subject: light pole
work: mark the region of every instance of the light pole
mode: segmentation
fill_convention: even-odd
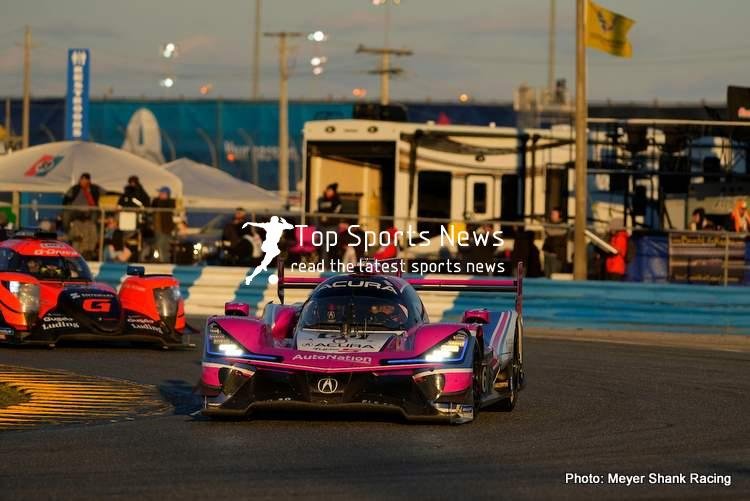
[[[260,38],[261,30],[260,32],[261,20],[261,0],[255,0],[254,37],[252,76],[252,93],[251,95],[253,100],[257,100],[259,96],[259,84],[260,50]]]
[[[553,95],[555,87],[555,53],[556,39],[555,41],[556,33],[556,0],[550,0],[549,26],[548,55],[548,82],[547,89],[551,99]]]
[[[30,78],[30,65],[32,38],[30,26],[26,26],[24,40],[24,53],[23,76],[23,92],[22,115],[22,148],[26,149],[29,145],[30,105],[30,89],[31,83]]]
[[[586,0],[577,0],[576,43],[576,104],[575,127],[575,215],[574,238],[574,280],[587,280],[586,228],[587,222],[587,111],[586,88],[586,49],[585,45],[586,23]]]

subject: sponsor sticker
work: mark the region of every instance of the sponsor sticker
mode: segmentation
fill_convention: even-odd
[[[379,351],[390,338],[390,335],[355,337],[349,337],[343,336],[338,333],[326,332],[322,333],[310,332],[299,332],[297,339],[297,348],[301,350],[310,351],[343,353],[366,352],[372,352]]]
[[[292,358],[293,361],[332,361],[347,362],[365,364],[372,364],[372,357],[346,354],[319,354],[311,353],[309,354],[295,354]]]

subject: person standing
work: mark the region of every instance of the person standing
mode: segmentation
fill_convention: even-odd
[[[143,241],[146,237],[148,232],[147,223],[147,214],[141,211],[150,206],[150,200],[148,194],[141,184],[137,176],[133,175],[128,178],[128,182],[123,189],[123,194],[118,198],[117,207],[125,209],[134,209],[136,210],[124,211],[127,215],[133,218],[129,222],[135,223],[135,227],[128,227],[128,234],[123,236],[123,240],[128,240],[134,236],[133,230],[139,233],[140,237],[139,241]],[[118,224],[121,222],[119,213],[118,216]]]
[[[70,221],[67,236],[69,242],[84,259],[89,260],[96,260],[98,257],[98,229],[96,224],[90,217],[89,213],[77,212],[74,218]]]
[[[318,200],[318,213],[320,213],[318,227],[325,232],[332,231],[334,232],[338,230],[339,219],[329,215],[332,214],[337,214],[342,212],[342,203],[338,191],[338,183],[331,183],[326,188],[323,194]],[[324,248],[320,250],[321,259],[325,260],[329,258],[329,249]]]
[[[163,210],[166,209],[175,209],[176,205],[175,200],[171,198],[171,191],[169,187],[164,186],[159,189],[157,197],[153,199],[151,206],[156,209],[161,209],[154,213],[153,221],[155,257],[158,262],[170,262],[171,256],[171,244],[172,234],[175,228],[174,217],[174,210]]]
[[[242,231],[244,223],[247,222],[247,216],[246,211],[241,207],[237,207],[234,212],[233,218],[224,225],[222,233],[222,241],[228,242],[228,247],[236,246],[246,232]]]
[[[146,191],[141,184],[138,177],[133,175],[128,178],[128,184],[123,188],[123,193],[119,198],[117,204],[122,207],[134,207],[141,208],[149,206],[149,197]]]
[[[341,213],[342,209],[342,203],[338,191],[338,183],[332,183],[327,186],[322,196],[318,200],[318,213],[327,214]],[[321,222],[321,226],[336,226],[338,222],[326,216],[322,216],[320,220]]]
[[[628,249],[629,237],[627,231],[619,220],[613,220],[610,224],[610,245],[616,249],[616,254],[607,256],[605,265],[608,279],[615,281],[623,281],[626,273],[627,265],[626,261]]]
[[[748,214],[746,201],[743,198],[736,201],[734,209],[730,215],[732,225],[732,229],[734,232],[743,233],[750,231],[750,214]]]
[[[524,262],[525,276],[530,278],[541,277],[543,273],[540,261],[540,253],[534,242],[535,238],[534,232],[530,230],[519,230],[516,235],[511,255],[511,260],[514,269],[519,261]]]
[[[542,249],[544,256],[544,273],[547,278],[551,277],[553,273],[559,273],[563,272],[567,264],[568,229],[563,225],[560,208],[556,207],[551,210],[549,217],[549,225],[545,227],[545,238]]]
[[[692,213],[690,226],[690,230],[695,231],[699,231],[703,230],[705,231],[714,230],[715,228],[714,224],[706,217],[705,209],[701,208],[696,208]]]
[[[91,175],[88,173],[83,173],[80,177],[78,183],[69,188],[63,197],[62,205],[66,206],[81,207],[98,207],[101,193],[101,188],[91,182]],[[72,219],[85,220],[96,219],[90,210],[84,211],[64,210],[62,217],[63,229],[67,233]]]

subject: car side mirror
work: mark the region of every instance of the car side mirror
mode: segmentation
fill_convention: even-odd
[[[489,312],[485,307],[480,309],[473,309],[465,311],[463,315],[462,322],[465,323],[474,323],[485,324],[489,323],[490,317]]]
[[[143,277],[145,274],[145,267],[143,266],[139,266],[129,265],[126,270],[126,274],[129,276],[134,276]]]
[[[224,310],[226,316],[243,316],[247,317],[250,313],[250,306],[248,303],[231,301],[233,302],[226,302]]]

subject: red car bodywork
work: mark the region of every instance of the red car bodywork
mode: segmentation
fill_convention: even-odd
[[[54,239],[53,235],[37,233],[19,235],[0,243],[0,341],[16,344],[31,343],[53,345],[62,339],[97,339],[151,341],[166,346],[182,344],[182,332],[185,328],[184,303],[179,293],[179,283],[174,277],[166,275],[144,276],[141,268],[134,268],[136,275],[127,277],[122,283],[119,294],[112,286],[94,280],[86,264],[76,250],[66,243]]]

